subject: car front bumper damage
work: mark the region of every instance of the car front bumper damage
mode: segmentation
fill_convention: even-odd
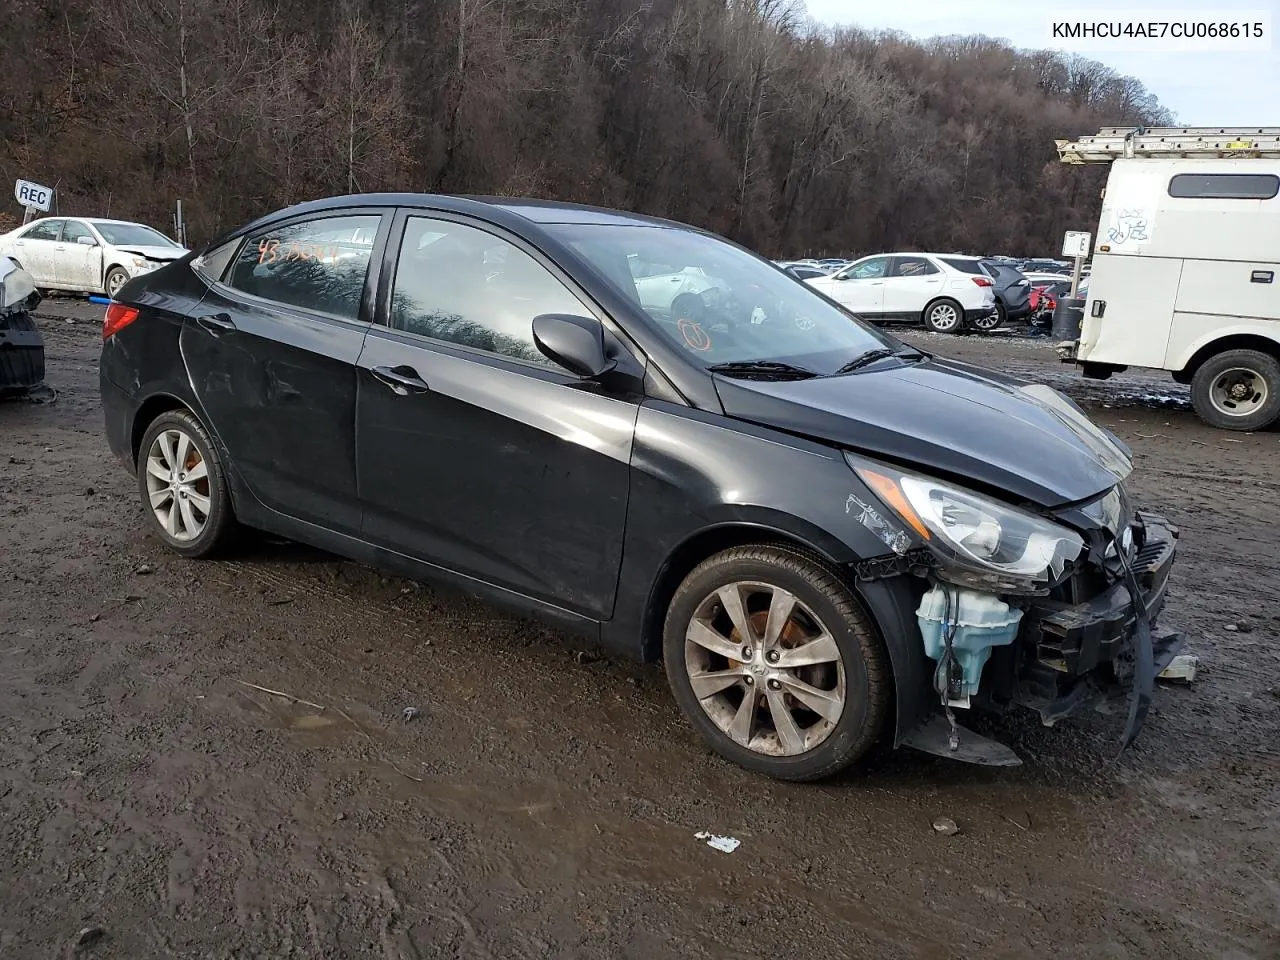
[[[1170,665],[1185,643],[1181,634],[1158,626],[1177,549],[1178,532],[1163,516],[1139,511],[1133,525],[1136,543],[1126,566],[1110,560],[1112,582],[1095,595],[1074,603],[1064,599],[1034,598],[1025,603],[1017,637],[1008,647],[995,649],[985,669],[981,692],[972,706],[986,712],[1004,712],[1014,706],[1033,709],[1048,726],[1109,700],[1128,700],[1128,715],[1120,743],[1123,749],[1135,739],[1145,720],[1157,676]],[[962,727],[953,728],[945,714],[938,712],[901,739],[902,744],[956,759],[992,765],[1012,765],[1020,762],[1011,749]]]

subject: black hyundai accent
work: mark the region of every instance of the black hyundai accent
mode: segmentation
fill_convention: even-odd
[[[410,576],[442,582],[596,639],[617,653],[663,662],[676,700],[694,728],[723,756],[764,774],[801,781],[826,776],[860,758],[879,740],[986,764],[1017,763],[1011,750],[960,725],[966,711],[1029,707],[1050,723],[1102,698],[1128,698],[1127,744],[1141,727],[1155,678],[1182,641],[1156,627],[1178,534],[1159,516],[1134,510],[1122,483],[1133,468],[1127,448],[1054,390],[918,351],[866,324],[751,251],[683,224],[588,207],[539,201],[395,194],[338,197],[287,208],[233,231],[200,251],[128,283],[105,312],[101,383],[109,445],[136,476],[149,527],[179,555],[208,558],[227,546],[237,525],[263,530]]]

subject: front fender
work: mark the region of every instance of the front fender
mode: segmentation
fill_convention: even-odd
[[[618,654],[643,660],[655,659],[661,653],[661,626],[672,591],[694,565],[726,546],[782,540],[809,549],[843,570],[863,601],[888,649],[895,676],[898,707],[896,738],[912,726],[920,707],[919,685],[928,681],[914,612],[919,594],[911,577],[858,583],[852,569],[860,561],[892,555],[909,535],[894,518],[874,509],[878,502],[834,447],[704,411],[653,401],[643,404],[637,422],[624,550],[613,615],[602,627],[602,641]]]

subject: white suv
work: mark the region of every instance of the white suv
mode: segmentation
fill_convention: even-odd
[[[874,255],[857,260],[829,277],[812,278],[804,281],[859,316],[874,322],[920,322],[935,332],[962,332],[970,327],[983,331],[994,329],[999,323],[992,279],[982,269],[978,257],[922,253],[892,253]]]

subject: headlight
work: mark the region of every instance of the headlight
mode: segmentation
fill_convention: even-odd
[[[1085,541],[1076,532],[1033,514],[928,477],[903,473],[883,466],[869,467],[850,461],[850,465],[884,503],[924,540],[940,562],[938,572],[943,580],[992,592],[1035,594],[1059,581],[1068,563],[1079,556]]]
[[[131,261],[135,273],[145,272],[154,269],[158,264],[145,258],[134,256]]]

